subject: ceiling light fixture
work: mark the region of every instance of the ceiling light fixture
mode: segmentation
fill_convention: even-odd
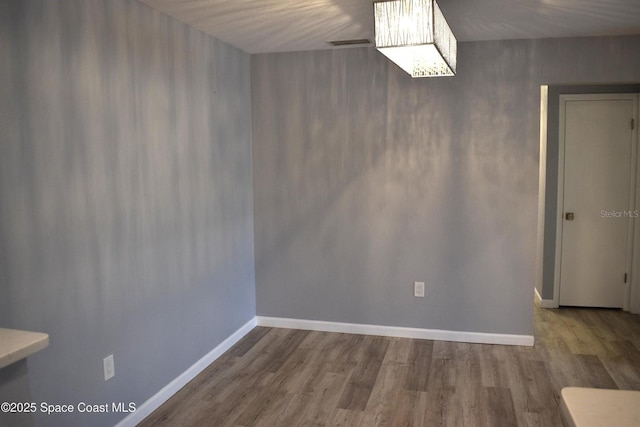
[[[375,34],[375,44],[377,49],[388,58],[413,77],[454,76],[456,71],[457,41],[435,0],[394,0],[374,2]]]

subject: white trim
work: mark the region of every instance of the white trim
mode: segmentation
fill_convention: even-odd
[[[542,289],[544,280],[544,249],[545,227],[546,191],[547,151],[548,113],[548,86],[544,85],[541,86],[540,127],[540,143],[539,166],[538,208],[537,240],[535,283],[534,289],[538,288]]]
[[[257,325],[255,316],[254,317],[194,364],[140,406],[133,412],[119,422],[115,427],[133,427],[142,421],[194,378],[229,349],[249,332]]]
[[[630,265],[629,296],[629,311],[634,314],[640,314],[640,272],[638,266],[640,266],[640,219],[634,218],[634,231],[635,237],[632,249],[632,264]],[[636,193],[635,202],[635,206],[636,210],[640,210],[640,148],[638,143],[640,138],[640,108],[637,107],[640,102],[640,94],[638,94],[638,103],[636,103],[636,123],[634,131],[634,135],[636,143],[636,185],[635,189]]]
[[[534,292],[536,300],[541,308],[558,308],[558,306],[556,302],[552,299],[543,299],[538,291],[538,289],[534,287]]]
[[[298,319],[271,317],[257,316],[257,326],[297,329],[318,331],[396,337],[472,343],[529,346],[534,346],[534,337],[530,335],[515,335],[472,332],[439,330],[415,328],[346,323]]]
[[[630,226],[627,247],[628,256],[627,267],[628,280],[625,286],[625,298],[623,311],[631,311],[632,301],[631,299],[635,272],[633,261],[634,253],[639,249],[635,247],[634,238],[634,230],[638,227],[636,218],[629,218],[629,224]],[[630,173],[632,180],[630,188],[631,209],[639,206],[637,193],[640,193],[640,188],[637,187],[636,182],[637,171],[640,166],[640,159],[638,147],[638,124],[636,124],[632,131],[632,160]],[[640,94],[633,95],[633,114],[632,118],[636,121],[639,116],[639,111]]]
[[[565,122],[567,95],[559,95],[559,101],[560,105],[559,112],[559,116],[558,162],[557,187],[556,220],[556,237],[555,252],[554,275],[554,287],[553,302],[559,306],[562,257],[563,217],[564,209],[564,173],[565,151],[565,138],[566,124]]]

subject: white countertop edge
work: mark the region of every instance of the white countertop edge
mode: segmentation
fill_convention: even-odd
[[[610,426],[625,427],[629,426],[636,427],[640,425],[640,391],[630,390],[622,390],[600,389],[580,387],[566,387],[561,390],[562,409],[565,413],[567,424],[572,427],[591,427]]]
[[[46,348],[49,344],[49,335],[45,333],[8,329],[0,328],[0,369],[10,365],[31,355]]]

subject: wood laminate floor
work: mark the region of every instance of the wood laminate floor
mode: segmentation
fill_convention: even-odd
[[[535,347],[523,347],[471,344],[257,327],[145,420],[141,426],[514,426],[561,426],[559,399],[561,387],[570,386],[640,390],[640,317],[614,310],[576,309],[545,310],[535,307]]]

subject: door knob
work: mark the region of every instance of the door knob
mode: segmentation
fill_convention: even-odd
[[[566,213],[565,214],[565,219],[570,221],[574,220],[574,213],[572,212],[568,212]]]

